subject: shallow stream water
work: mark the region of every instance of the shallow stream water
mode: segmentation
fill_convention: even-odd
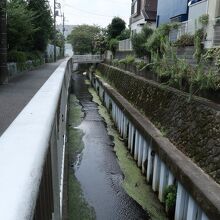
[[[78,127],[83,133],[83,139],[82,139],[84,147],[83,151],[78,155],[73,167],[75,176],[81,187],[86,202],[94,209],[95,215],[97,220],[136,220],[149,219],[148,214],[138,203],[128,196],[122,186],[123,180],[123,174],[118,163],[116,155],[113,149],[113,139],[108,134],[107,128],[104,119],[100,116],[97,104],[92,101],[92,96],[88,90],[88,86],[85,82],[85,77],[81,74],[74,74],[73,79],[73,92],[82,107],[82,111],[85,113],[81,123]]]

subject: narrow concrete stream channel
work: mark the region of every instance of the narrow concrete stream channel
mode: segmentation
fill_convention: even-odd
[[[135,163],[129,155],[123,143],[114,127],[112,122],[104,107],[101,104],[99,99],[94,90],[90,86],[84,75],[78,73],[74,73],[72,83],[72,91],[70,97],[70,103],[68,127],[68,144],[69,164],[68,187],[68,204],[69,220],[85,220],[95,219],[100,220],[120,220],[129,219],[133,220],[152,219],[167,219],[164,213],[164,209],[158,202],[155,194],[151,192]]]

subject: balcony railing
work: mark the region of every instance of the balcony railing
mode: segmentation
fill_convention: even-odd
[[[206,36],[203,43],[206,45],[204,46],[208,48],[213,47],[219,47],[220,45],[220,19],[216,19],[214,20],[210,20],[206,26],[205,25],[204,29],[206,33]],[[179,38],[183,35],[186,34],[194,35],[198,29],[202,28],[202,25],[196,20],[189,20],[185,22],[183,22],[181,23],[178,29],[175,29],[170,32],[169,37],[172,42],[176,41]]]
[[[0,219],[9,220],[28,220],[32,219],[39,220],[58,220],[62,219],[63,190],[64,164],[65,154],[66,134],[67,100],[68,96],[72,64],[71,59],[62,63],[43,86],[32,99],[0,138],[0,171],[1,175],[0,182],[0,205],[1,209],[0,214]]]

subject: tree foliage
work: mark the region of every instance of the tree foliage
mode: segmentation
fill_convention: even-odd
[[[95,43],[97,36],[99,36],[101,32],[101,30],[98,26],[92,25],[94,26],[88,25],[79,25],[75,27],[72,32],[68,37],[68,41],[72,44],[74,52],[77,54],[82,54],[95,53],[96,51]]]
[[[108,49],[108,40],[107,33],[106,29],[101,29],[100,33],[95,36],[94,43],[94,48],[95,52],[102,54]]]
[[[119,36],[126,28],[126,24],[124,20],[123,20],[119,17],[114,17],[112,20],[111,24],[109,24],[107,30],[108,28],[108,34],[110,39],[113,38],[115,38]]]
[[[149,38],[147,41],[146,45],[145,43],[145,48],[153,53],[158,53],[160,57],[161,56],[165,53],[165,51],[163,46],[164,44],[164,42],[166,42],[170,32],[175,26],[176,28],[176,23],[172,24],[163,24],[158,27]]]
[[[53,20],[49,6],[49,5],[48,1],[44,0],[29,0],[28,2],[28,6],[30,10],[34,12],[36,15],[33,21],[33,23],[35,27],[38,27],[37,31],[34,33],[33,42],[33,49],[35,50],[44,51],[48,43],[49,38],[51,38],[54,33],[53,30]]]
[[[117,39],[113,38],[109,41],[109,48],[115,56],[116,51],[118,47],[118,43],[119,43]]]
[[[138,57],[142,57],[146,55],[149,55],[149,51],[145,46],[149,38],[153,33],[153,30],[149,27],[146,25],[145,25],[140,33],[135,33],[132,38],[132,42],[133,48],[135,52],[135,53]]]
[[[33,36],[37,30],[37,27],[35,26],[33,21],[35,20],[36,16],[36,15],[33,11],[29,10],[28,11],[28,6],[26,2],[21,0],[10,0],[7,5],[8,28],[8,38],[9,50],[28,50],[31,46],[33,40]]]
[[[119,36],[117,36],[117,38],[119,41],[124,40],[130,38],[130,30],[126,28],[126,29],[123,30]]]
[[[48,2],[44,0],[27,0],[29,1],[21,0],[9,0],[7,5],[8,27],[8,38],[9,50],[28,51],[39,51],[44,52],[48,43],[48,41],[52,35],[53,31],[53,21]]]
[[[57,46],[61,48],[63,48],[64,47],[65,39],[64,35],[59,31],[57,31],[56,34],[56,43],[55,41],[56,45]]]

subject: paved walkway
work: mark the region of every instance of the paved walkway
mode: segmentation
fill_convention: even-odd
[[[55,63],[46,64],[41,66],[35,70],[28,72],[17,77],[12,80],[6,85],[0,85],[0,137],[9,126],[17,116],[23,109],[31,99],[47,80],[63,60],[60,60]]]

